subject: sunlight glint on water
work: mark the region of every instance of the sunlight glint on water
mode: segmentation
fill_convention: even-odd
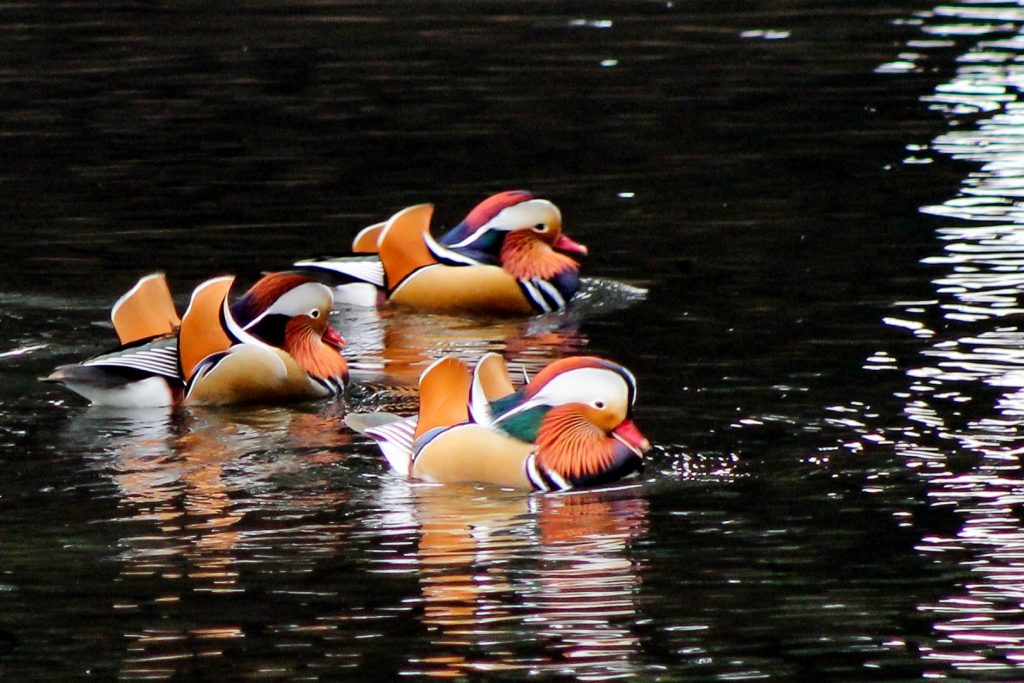
[[[1024,216],[1018,205],[1024,189],[1024,105],[1017,100],[1024,83],[1024,39],[1006,33],[1024,30],[1024,12],[1014,7],[945,7],[924,22],[923,32],[957,38],[962,55],[956,76],[922,99],[949,116],[956,126],[931,142],[931,152],[975,165],[964,181],[959,194],[940,205],[922,207],[924,213],[958,221],[937,230],[943,252],[922,262],[945,272],[933,280],[938,302],[908,307],[901,316],[926,329],[939,330],[936,340],[905,368],[909,382],[905,414],[919,429],[912,436],[905,430],[895,444],[906,465],[927,482],[930,505],[955,510],[961,525],[954,534],[925,535],[918,546],[920,552],[968,567],[971,578],[945,597],[919,606],[933,618],[934,641],[922,650],[933,675],[964,675],[980,672],[1005,672],[1024,663],[1024,589],[1024,527],[1019,514],[1024,498],[1021,459],[1024,370],[1024,336],[1016,322],[1021,317],[1020,293],[1024,284]],[[976,393],[971,384],[987,385],[1000,392],[988,410]]]

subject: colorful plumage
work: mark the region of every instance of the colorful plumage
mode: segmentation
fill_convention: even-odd
[[[636,393],[635,379],[629,371],[616,363],[595,357],[571,357],[552,362],[522,389],[514,390],[502,357],[494,353],[483,356],[472,373],[458,359],[446,358],[433,363],[421,376],[419,415],[404,418],[382,413],[350,415],[346,421],[353,429],[373,437],[395,471],[416,478],[435,482],[480,481],[517,489],[558,490],[609,483],[642,469],[642,453],[651,446],[631,420]]]
[[[493,195],[476,206],[461,222],[435,241],[429,230],[433,206],[428,204],[412,206],[396,213],[388,221],[365,228],[353,240],[353,252],[362,256],[307,260],[296,263],[296,267],[320,274],[339,286],[357,287],[362,294],[351,301],[370,305],[385,300],[395,304],[426,310],[500,314],[524,314],[548,312],[562,309],[579,288],[579,264],[568,254],[585,255],[588,250],[562,233],[561,211],[552,202],[525,191],[509,191]]]
[[[261,279],[233,305],[228,304],[233,277],[216,278],[203,283],[195,289],[186,312],[179,322],[163,274],[148,275],[114,305],[112,318],[122,346],[78,364],[61,366],[44,380],[60,383],[96,404],[119,407],[169,406],[181,403],[208,404],[273,403],[335,396],[343,391],[348,372],[346,362],[339,352],[345,342],[328,323],[333,300],[330,288],[297,273],[270,273]]]

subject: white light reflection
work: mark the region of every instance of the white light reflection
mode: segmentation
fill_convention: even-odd
[[[925,534],[917,545],[920,552],[959,566],[962,578],[946,596],[918,606],[933,619],[933,639],[919,646],[927,678],[958,678],[977,671],[1012,678],[1024,661],[1024,520],[1024,483],[1019,459],[1024,452],[1024,333],[1017,322],[1024,312],[1019,300],[1024,284],[1024,107],[1024,8],[1017,2],[965,3],[940,6],[922,16],[921,31],[931,39],[915,42],[879,72],[898,73],[920,69],[930,50],[956,48],[960,53],[955,74],[922,100],[951,118],[955,125],[928,145],[908,150],[928,153],[930,158],[964,160],[975,165],[954,197],[938,205],[922,207],[921,212],[956,222],[937,231],[941,252],[922,261],[940,272],[933,279],[936,300],[897,304],[902,313],[885,318],[884,324],[905,329],[928,345],[906,368],[906,387],[896,394],[912,427],[890,430],[904,464],[926,483],[929,505],[954,511],[959,524],[954,532]],[[868,364],[896,365],[880,353]],[[942,341],[931,341],[930,328],[942,329]]]
[[[740,37],[746,39],[777,40],[782,40],[787,39],[791,36],[791,32],[787,30],[773,29],[755,29],[741,32]]]

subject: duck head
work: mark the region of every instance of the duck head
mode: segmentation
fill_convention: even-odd
[[[636,382],[631,372],[616,363],[596,357],[572,357],[553,362],[536,375],[515,399],[519,405],[506,413],[504,428],[520,437],[532,438],[537,446],[537,463],[541,468],[555,473],[574,486],[590,486],[610,482],[642,469],[642,456],[651,444],[632,421],[632,410],[636,395]]]
[[[561,213],[555,204],[527,191],[515,190],[495,194],[477,205],[462,222],[440,238],[438,242],[452,250],[486,263],[499,264],[515,277],[527,279],[534,277],[548,279],[567,269],[578,270],[578,263],[567,254],[587,255],[586,247],[572,240],[562,232]]]
[[[259,280],[237,301],[224,311],[224,317],[233,336],[240,341],[255,340],[282,349],[292,356],[298,365],[310,375],[318,379],[347,378],[348,373],[347,364],[340,353],[346,342],[328,322],[333,303],[333,295],[330,288],[304,275],[295,273],[269,273]]]

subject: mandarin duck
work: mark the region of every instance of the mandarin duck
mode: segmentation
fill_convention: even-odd
[[[651,445],[631,419],[637,388],[633,374],[616,363],[596,357],[570,357],[551,362],[521,389],[514,389],[502,356],[491,352],[480,359],[472,373],[461,361],[449,356],[431,364],[420,377],[420,403],[418,415],[403,418],[387,413],[351,414],[345,420],[354,430],[374,438],[393,469],[410,477],[433,482],[479,481],[516,489],[551,491],[609,483],[642,469],[642,455]]]
[[[191,404],[274,403],[336,396],[342,392],[349,372],[340,351],[345,342],[327,322],[334,299],[329,287],[298,273],[272,273],[264,276],[233,304],[228,303],[233,277],[227,276],[205,281],[194,290],[186,313],[179,319],[163,274],[147,275],[114,305],[111,316],[121,346],[77,364],[60,366],[44,380],[59,383],[97,404],[118,407],[152,407]]]
[[[525,191],[508,191],[493,195],[476,206],[460,223],[436,240],[429,231],[433,205],[423,204],[402,209],[387,221],[364,228],[353,240],[353,252],[362,256],[305,260],[294,264],[297,268],[317,273],[344,290],[361,292],[357,295],[341,295],[349,303],[372,305],[383,301],[424,310],[509,315],[543,313],[563,309],[579,287],[579,263],[567,254],[587,255],[587,249],[563,234],[560,210],[552,202]]]

